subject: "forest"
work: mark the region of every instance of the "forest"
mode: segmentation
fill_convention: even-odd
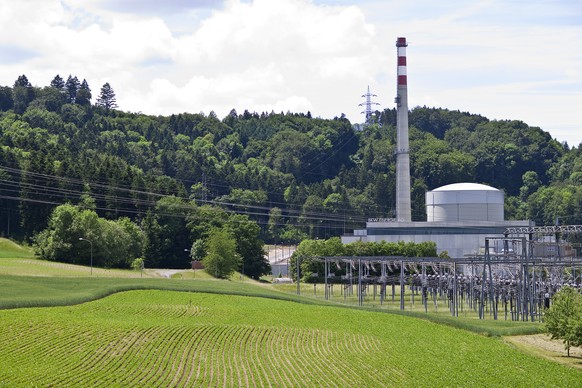
[[[33,86],[25,75],[20,75],[12,86],[0,86],[0,235],[37,244],[42,255],[55,260],[70,257],[72,247],[87,254],[88,246],[78,239],[90,232],[116,247],[124,242],[113,243],[114,236],[123,236],[139,242],[127,256],[141,256],[155,266],[184,267],[194,255],[197,241],[204,241],[213,227],[229,228],[245,265],[256,266],[256,274],[267,270],[260,258],[263,242],[275,244],[297,243],[305,239],[326,239],[364,227],[367,218],[395,216],[395,108],[375,112],[372,125],[353,125],[342,113],[332,119],[312,117],[311,113],[232,111],[221,120],[214,112],[156,116],[124,111],[117,106],[113,88],[107,82],[94,100],[88,81],[69,75],[66,80],[57,75],[47,87]],[[413,221],[425,220],[425,192],[449,183],[468,182],[486,184],[505,191],[506,219],[532,219],[537,225],[582,223],[582,156],[579,149],[557,141],[546,131],[517,120],[490,120],[480,115],[440,108],[416,107],[409,114]],[[97,256],[102,265],[128,266],[127,258],[111,259],[104,242]],[[67,219],[76,229],[62,232]]]

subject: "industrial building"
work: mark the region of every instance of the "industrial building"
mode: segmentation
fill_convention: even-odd
[[[457,183],[440,187],[426,193],[426,222],[411,222],[411,215],[409,134],[408,127],[408,110],[406,38],[400,37],[396,40],[397,54],[397,94],[395,101],[397,108],[396,183],[396,219],[370,219],[366,225],[366,229],[356,230],[351,234],[342,236],[342,243],[348,243],[357,241],[370,242],[386,241],[391,242],[416,242],[435,241],[438,253],[447,252],[450,257],[456,258],[483,253],[486,238],[503,237],[507,228],[535,226],[532,221],[504,221],[504,193],[496,188],[476,183]],[[490,249],[500,250],[504,247],[490,247]]]
[[[534,226],[532,221],[505,221],[503,204],[504,200],[504,193],[492,187],[480,184],[468,183],[457,183],[438,188],[426,193],[426,206],[427,222],[400,221],[396,219],[372,219],[367,222],[366,229],[355,230],[353,234],[342,236],[342,243],[348,243],[357,241],[372,242],[384,241],[391,242],[416,242],[435,241],[438,254],[446,251],[450,257],[456,258],[483,253],[485,239],[493,237],[503,237],[506,229],[512,227],[525,227]],[[504,247],[493,247],[489,248],[500,252]]]

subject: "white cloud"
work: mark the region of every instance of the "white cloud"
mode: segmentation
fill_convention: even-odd
[[[313,103],[322,95],[326,95],[330,83],[341,83],[346,77],[366,83],[368,70],[381,67],[372,59],[377,53],[372,41],[374,29],[365,23],[364,16],[357,7],[321,7],[304,0],[286,0],[276,1],[257,0],[251,3],[230,0],[222,10],[217,11],[190,35],[179,37],[175,45],[173,77],[166,77],[165,90],[171,87],[174,94],[188,96],[186,104],[174,101],[170,104],[160,100],[160,96],[168,96],[165,92],[158,95],[156,89],[161,83],[152,83],[148,96],[161,113],[167,113],[176,104],[184,109],[198,103],[202,110],[207,110],[210,104],[219,115],[226,115],[234,106],[237,110],[276,111],[317,110],[313,114],[328,115],[340,115],[341,105],[327,107]]]
[[[369,84],[382,108],[392,108],[395,91],[396,53],[394,43],[396,36],[408,37],[409,106],[426,105],[465,110],[499,119],[518,119],[552,132],[555,137],[575,145],[582,140],[580,100],[582,85],[582,47],[581,8],[567,2],[535,0],[526,4],[499,0],[438,2],[430,0],[401,1],[355,0],[351,2],[340,0],[257,0],[197,1],[173,0],[156,8],[152,0],[142,12],[129,12],[136,0],[32,0],[22,1],[0,0],[0,21],[3,33],[0,37],[0,85],[11,85],[19,74],[26,74],[33,84],[44,87],[57,73],[66,78],[70,74],[87,79],[96,97],[102,84],[108,82],[114,87],[121,109],[157,114],[214,110],[221,117],[232,109],[256,111],[311,111],[314,116],[333,117],[345,113],[354,123],[363,121],[361,97]]]

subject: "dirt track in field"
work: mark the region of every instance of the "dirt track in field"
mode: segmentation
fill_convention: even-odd
[[[552,340],[549,335],[543,334],[537,334],[535,335],[515,336],[505,337],[504,340],[528,352],[581,370],[582,370],[582,348],[578,347],[570,347],[570,357],[568,357],[563,342],[559,340]]]

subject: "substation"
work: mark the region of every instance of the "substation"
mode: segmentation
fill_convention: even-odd
[[[433,257],[346,257],[324,256],[308,258],[324,262],[324,296],[326,300],[342,298],[346,300],[357,298],[358,305],[362,306],[372,301],[382,304],[399,300],[400,310],[405,310],[407,304],[421,304],[425,312],[437,310],[438,302],[445,302],[452,316],[459,316],[460,312],[472,311],[481,319],[498,319],[526,321],[542,321],[544,308],[550,307],[552,295],[565,285],[582,289],[582,258],[576,256],[569,244],[545,242],[547,236],[559,236],[582,233],[582,225],[510,228],[505,231],[506,237],[486,238],[484,254],[448,259]],[[492,248],[500,245],[504,247],[498,252]]]
[[[473,182],[459,182],[436,188],[426,193],[426,221],[420,222],[411,220],[409,135],[408,130],[408,82],[406,49],[408,45],[405,38],[399,37],[396,42],[397,52],[397,143],[394,151],[396,159],[396,218],[369,218],[365,229],[356,230],[341,237],[344,244],[359,242],[435,242],[438,255],[453,258],[427,257],[309,257],[324,263],[324,299],[343,299],[348,303],[356,302],[361,306],[367,303],[399,305],[400,310],[422,307],[425,312],[448,308],[453,316],[468,313],[484,318],[526,321],[542,320],[543,310],[551,305],[552,295],[566,284],[581,290],[582,280],[582,260],[570,244],[561,241],[569,235],[582,233],[582,225],[536,226],[531,220],[504,220],[504,192],[486,185]],[[368,90],[366,113],[371,110]]]

